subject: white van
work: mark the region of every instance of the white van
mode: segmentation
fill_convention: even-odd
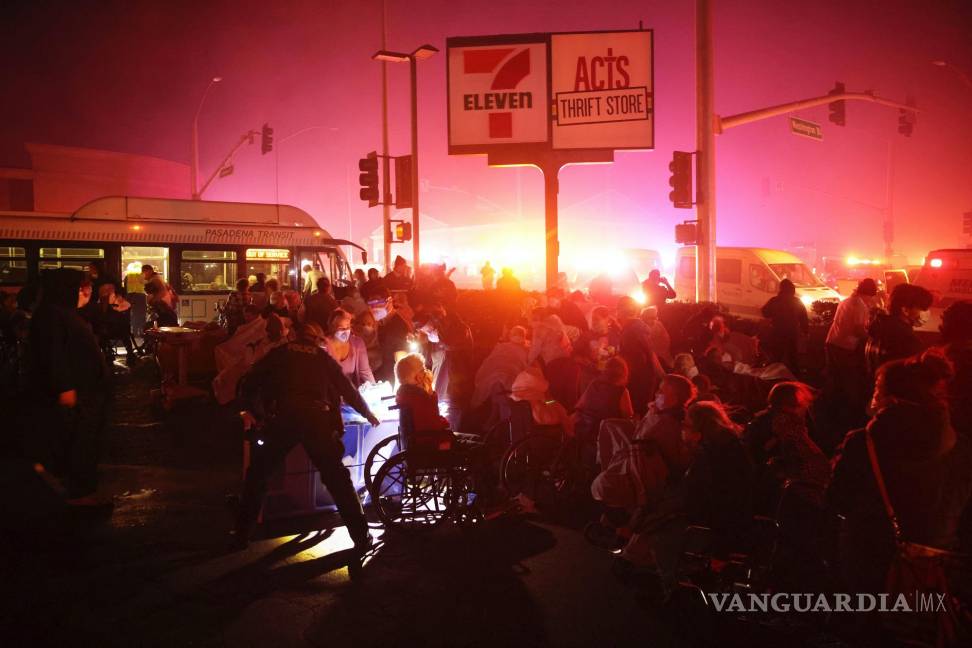
[[[934,295],[935,299],[929,313],[928,321],[924,322],[920,330],[938,332],[941,319],[942,312],[955,301],[972,300],[972,249],[940,249],[931,251],[926,255],[924,264],[918,273],[914,283],[927,289]]]
[[[717,301],[727,307],[732,313],[741,317],[760,318],[763,305],[777,293],[780,281],[786,277],[796,285],[796,294],[808,308],[816,301],[840,302],[840,296],[836,291],[828,287],[795,255],[783,251],[761,248],[719,247],[717,251]],[[695,301],[696,250],[694,246],[680,248],[677,253],[675,288],[679,300]]]

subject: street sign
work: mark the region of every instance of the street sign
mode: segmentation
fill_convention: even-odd
[[[790,117],[790,124],[791,132],[797,135],[812,139],[819,141],[823,141],[823,133],[820,125],[816,123],[794,117]]]
[[[652,149],[654,144],[652,30],[640,31],[551,34],[551,95],[554,100],[554,112],[552,116],[552,144],[554,149]]]
[[[447,57],[449,154],[484,153],[497,146],[513,144],[544,143],[548,141],[549,106],[546,35],[534,36],[449,39]]]

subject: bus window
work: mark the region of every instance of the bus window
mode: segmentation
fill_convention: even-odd
[[[290,285],[290,251],[286,249],[257,249],[251,248],[246,250],[246,271],[248,276],[254,276],[260,273],[265,274],[267,279],[273,278],[277,280],[282,289]]]
[[[230,291],[234,289],[237,278],[237,255],[236,251],[216,250],[183,250],[181,257],[181,279],[180,284],[182,291],[187,292]]]
[[[26,249],[22,247],[0,247],[0,284],[26,284],[28,278],[26,254]]]
[[[49,248],[41,247],[40,252],[39,270],[62,268],[70,268],[79,270],[83,272],[87,271],[88,264],[96,260],[104,259],[104,249],[100,248]]]
[[[152,265],[155,271],[162,275],[166,282],[170,281],[169,270],[169,249],[165,247],[153,247],[121,246],[121,263],[122,275],[125,287],[128,292],[139,293],[144,291],[141,271],[142,265]]]
[[[775,294],[778,290],[778,281],[767,268],[761,265],[752,264],[749,266],[750,282],[753,287],[761,291]]]

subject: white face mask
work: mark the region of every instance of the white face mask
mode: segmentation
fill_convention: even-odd
[[[686,373],[688,378],[691,379],[699,375],[699,371],[697,367],[693,365],[687,369]]]
[[[661,410],[664,409],[665,403],[665,398],[663,394],[659,393],[656,397],[654,403],[657,409]]]
[[[335,332],[335,339],[341,342],[347,342],[351,335],[351,330],[339,330]]]
[[[388,313],[387,308],[373,308],[372,313],[376,320],[380,321],[387,317]]]

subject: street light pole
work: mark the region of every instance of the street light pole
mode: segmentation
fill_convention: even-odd
[[[417,90],[417,60],[426,59],[438,52],[437,48],[426,44],[416,49],[409,54],[384,50],[375,53],[372,58],[384,62],[409,63],[410,69],[411,134],[412,212],[413,269],[417,273],[420,266],[420,233],[418,135]]]
[[[932,64],[939,67],[948,68],[954,71],[962,80],[964,84],[970,88],[972,88],[972,79],[961,69],[943,60],[936,60],[931,62]]]
[[[381,60],[382,97],[382,168],[383,176],[382,180],[384,188],[382,204],[383,252],[383,259],[384,273],[388,274],[391,270],[391,246],[392,238],[390,228],[391,204],[392,196],[390,186],[389,132],[388,123],[388,98],[387,61]],[[387,0],[382,0],[382,51],[387,47]]]
[[[216,76],[211,79],[202,96],[194,116],[192,130],[192,149],[190,182],[191,184],[191,196],[193,200],[200,200],[200,195],[198,189],[198,176],[199,162],[198,121],[203,105],[208,94],[214,84],[222,81],[222,77]]]

